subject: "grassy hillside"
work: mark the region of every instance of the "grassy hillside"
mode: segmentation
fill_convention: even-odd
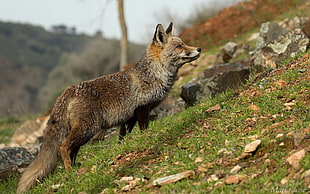
[[[181,112],[161,120],[151,122],[148,131],[140,132],[137,128],[119,145],[116,136],[101,142],[91,142],[81,147],[77,160],[77,164],[71,172],[66,172],[60,161],[54,172],[32,189],[29,193],[119,193],[123,192],[136,193],[272,193],[276,192],[299,193],[309,192],[310,179],[309,175],[310,161],[310,113],[309,109],[310,99],[310,50],[282,63],[279,68],[270,70],[258,75],[253,75],[245,85],[235,90],[230,90],[223,94],[218,95],[213,99],[206,99],[200,103]],[[160,186],[154,186],[153,182],[159,178],[187,171],[188,176],[178,181]],[[14,193],[19,178],[13,175],[7,180],[3,180],[0,184],[0,193]],[[244,33],[225,41],[233,40],[239,43],[245,43],[249,34],[258,31],[259,26],[255,26]],[[283,12],[276,16],[276,20],[300,13],[305,7],[293,6],[291,10]],[[293,166],[287,160],[290,156],[299,151],[304,151],[305,156]],[[261,144],[250,154],[244,154],[245,146],[256,140],[261,140]],[[208,65],[199,64],[196,69],[177,83],[177,88],[183,80],[188,80]],[[17,120],[13,118],[0,120],[0,126],[10,127],[11,123],[18,123],[21,119]],[[203,57],[220,50],[220,46],[209,47]],[[239,165],[239,171],[230,171]]]
[[[286,160],[291,154],[303,149],[308,153],[310,148],[309,130],[310,124],[310,114],[309,110],[310,98],[310,54],[309,52],[284,63],[280,68],[268,72],[252,78],[246,85],[235,91],[229,91],[211,100],[207,99],[203,102],[178,114],[159,121],[152,122],[150,128],[144,133],[140,133],[137,129],[119,145],[115,137],[103,142],[93,143],[83,146],[78,157],[78,164],[74,167],[72,172],[66,172],[60,162],[55,172],[31,191],[31,193],[49,193],[56,189],[58,193],[99,193],[103,190],[107,193],[121,192],[128,183],[119,181],[122,177],[140,178],[130,190],[134,193],[205,193],[209,192],[218,193],[223,192],[268,193],[279,190],[292,191],[308,191],[309,179],[304,178],[304,172],[310,168],[310,158],[308,154],[300,161],[300,168],[294,169]],[[187,178],[173,183],[161,186],[151,186],[152,182],[158,178],[182,172],[187,170],[193,170],[193,174]],[[262,142],[256,151],[247,157],[241,157],[246,144],[258,139]],[[13,177],[11,180],[1,183],[0,190],[6,190],[13,193],[17,183],[17,178]],[[233,174],[238,175],[239,181],[235,184],[225,184],[226,179]],[[241,170],[236,173],[230,173],[231,169],[237,165],[241,165]],[[52,189],[52,185],[57,188]]]

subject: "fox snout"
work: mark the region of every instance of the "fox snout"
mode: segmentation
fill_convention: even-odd
[[[199,58],[200,57],[201,49],[201,48],[190,47],[190,49],[187,49],[186,52],[181,53],[181,55],[182,59],[188,61],[186,62],[190,62]]]

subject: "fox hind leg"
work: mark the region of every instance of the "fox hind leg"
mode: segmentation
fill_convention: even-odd
[[[60,151],[61,157],[64,163],[64,165],[66,170],[71,170],[73,163],[75,163],[76,157],[80,147],[81,146],[88,142],[94,135],[94,130],[92,130],[88,128],[72,128],[72,129],[66,138],[60,146]]]

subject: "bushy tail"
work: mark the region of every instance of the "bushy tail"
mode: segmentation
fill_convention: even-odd
[[[58,153],[59,151],[60,139],[46,134],[46,138],[44,140],[40,151],[37,156],[31,164],[26,168],[24,173],[23,173],[19,182],[18,185],[16,193],[23,193],[25,192],[33,186],[37,181],[38,180],[40,180],[49,174],[55,167],[57,163]]]

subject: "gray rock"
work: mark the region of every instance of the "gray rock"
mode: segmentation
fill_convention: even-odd
[[[250,63],[247,59],[242,61],[217,65],[211,68],[205,70],[200,80],[201,89],[200,90],[197,95],[197,99],[200,100],[203,98],[207,97],[211,98],[215,96],[215,94],[221,93],[225,91],[226,89],[231,88],[235,88],[246,81],[249,77],[250,73]]]
[[[254,60],[253,69],[257,71],[261,71],[267,68],[276,68],[282,61],[294,56],[299,52],[305,52],[309,45],[310,40],[300,28],[296,28],[290,31],[288,31],[277,24],[272,22],[268,22],[261,25],[260,36],[257,38],[256,49],[254,56]]]
[[[0,178],[6,178],[10,173],[15,172],[19,172],[17,171],[21,168],[24,168],[29,165],[34,158],[35,156],[29,153],[25,148],[19,147],[12,147],[10,148],[4,148],[0,150]]]
[[[295,17],[291,19],[289,18],[284,19],[283,21],[279,22],[279,25],[283,28],[284,28],[289,31],[293,30],[297,28],[302,28],[309,20],[309,18],[307,17],[303,17],[295,16]]]
[[[213,98],[217,94],[223,92],[229,88],[235,88],[246,81],[249,77],[250,73],[250,60],[242,60],[242,61],[217,65],[214,66],[205,70],[202,75],[197,82],[187,84],[182,87],[182,98],[186,101],[188,105],[192,105],[196,102],[201,100],[205,98]]]
[[[227,63],[233,58],[237,48],[238,44],[233,42],[229,42],[227,43],[222,47],[221,52],[222,59],[224,63]]]
[[[249,45],[245,44],[239,44],[232,42],[228,42],[222,47],[221,52],[221,58],[223,63],[227,63],[230,62],[238,57],[242,55],[249,55]]]
[[[196,93],[200,90],[200,84],[196,82],[192,82],[194,83],[188,83],[182,86],[181,94],[181,98],[189,105],[191,106],[195,104],[194,103],[198,100],[197,99]]]

